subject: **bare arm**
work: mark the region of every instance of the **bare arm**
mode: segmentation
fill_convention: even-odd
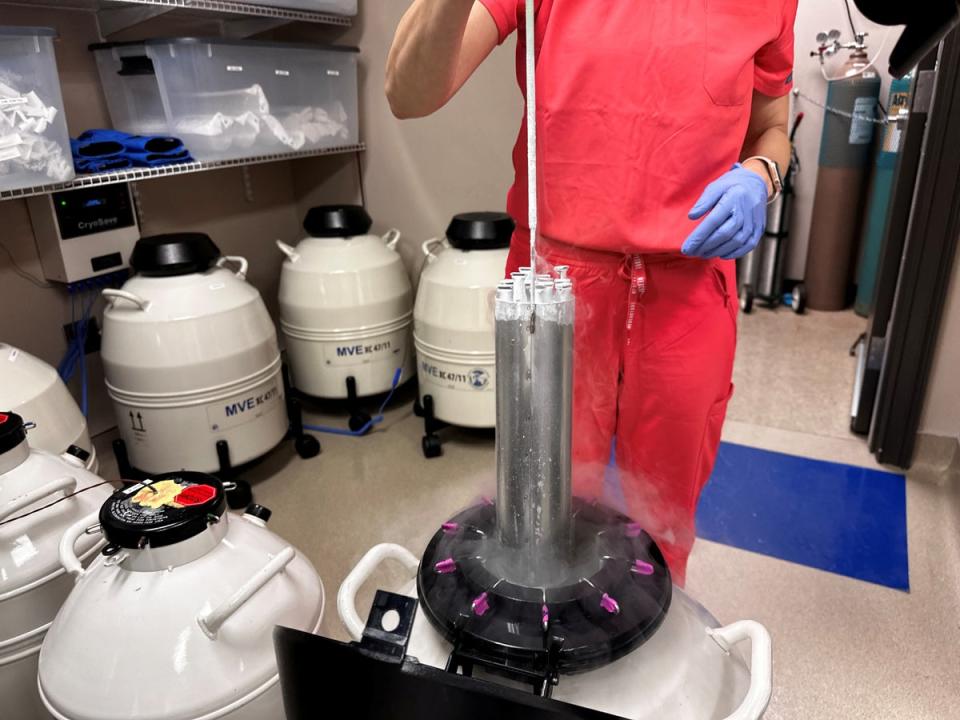
[[[741,158],[759,155],[775,160],[780,169],[781,173],[785,174],[790,160],[790,144],[788,133],[789,97],[785,96],[775,98],[754,91],[750,120]],[[772,187],[766,167],[758,161],[751,161],[744,166],[758,173],[768,184],[768,195],[772,193]]]
[[[392,111],[397,118],[423,117],[441,108],[450,100],[497,44],[499,38],[496,24],[485,7],[473,0],[415,0],[401,20],[389,54],[386,73],[386,93]]]

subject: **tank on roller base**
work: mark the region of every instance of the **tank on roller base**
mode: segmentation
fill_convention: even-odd
[[[303,226],[308,235],[295,248],[278,241],[277,245],[286,258],[282,266],[279,292],[280,322],[295,390],[316,398],[347,399],[350,405],[351,429],[357,430],[371,419],[359,409],[357,398],[391,391],[396,370],[401,369],[400,384],[413,375],[414,361],[410,340],[413,299],[411,283],[396,248],[400,233],[394,229],[382,237],[368,234],[373,221],[361,206],[316,206],[307,213]]]
[[[38,683],[43,701],[56,718],[71,720],[195,720],[203,718],[230,720],[277,720],[283,713],[271,636],[275,624],[315,633],[320,624],[324,602],[323,585],[307,558],[265,527],[270,512],[256,505],[240,517],[226,512],[223,486],[214,476],[182,472],[157,476],[113,494],[97,512],[70,527],[61,541],[61,562],[78,580],[52,625],[40,653]],[[99,525],[108,544],[86,571],[81,568],[72,549],[87,527]]]
[[[58,544],[64,530],[99,507],[113,490],[100,478],[85,470],[80,459],[70,455],[57,456],[29,446],[34,430],[28,432],[20,415],[0,411],[0,699],[0,717],[20,720],[48,720],[49,716],[42,704],[36,687],[37,661],[43,639],[58,610],[71,591],[72,581],[59,563]],[[78,562],[86,562],[97,549],[98,539],[85,535],[79,539],[77,549]]]
[[[230,476],[233,468],[262,456],[282,441],[291,427],[301,455],[307,457],[320,451],[314,439],[302,435],[296,404],[289,402],[284,385],[280,352],[275,328],[257,289],[245,281],[248,261],[241,257],[223,256],[209,237],[195,232],[142,238],[135,246],[130,262],[136,273],[120,290],[107,289],[101,353],[108,392],[113,402],[122,442],[116,447],[118,458],[136,476],[186,468]]]
[[[8,408],[36,426],[30,432],[30,447],[56,454],[63,453],[73,446],[88,454],[85,463],[87,469],[96,474],[99,466],[96,455],[96,450],[91,440],[86,420],[73,398],[53,367],[23,350],[0,342],[0,408]]]
[[[416,412],[425,420],[425,433],[422,444],[426,457],[437,457],[442,451],[437,431],[447,424],[472,428],[494,428],[496,421],[496,394],[494,322],[493,304],[496,287],[502,280],[514,224],[509,215],[495,212],[474,212],[454,216],[444,238],[427,240],[422,247],[427,262],[420,276],[414,312],[414,341],[416,346],[419,394]]]

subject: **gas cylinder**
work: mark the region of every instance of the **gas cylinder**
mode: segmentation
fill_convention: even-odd
[[[847,306],[860,233],[875,125],[874,119],[881,83],[878,73],[870,64],[863,43],[852,50],[838,77],[829,81],[821,142],[817,181],[809,239],[805,278],[809,308],[817,310],[837,311]]]

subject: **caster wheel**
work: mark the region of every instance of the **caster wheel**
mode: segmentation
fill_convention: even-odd
[[[253,500],[253,495],[251,485],[245,481],[235,481],[235,488],[227,493],[227,500],[228,506],[232,509],[241,509],[245,508],[251,504]]]
[[[799,283],[792,289],[792,302],[791,304],[793,312],[797,314],[801,314],[805,313],[807,298],[805,286],[803,283]]]
[[[442,455],[442,446],[438,437],[434,435],[427,435],[422,438],[422,448],[424,456],[429,459],[438,457]]]
[[[749,314],[752,312],[754,299],[754,291],[751,285],[744,285],[740,297],[740,308],[744,313]]]
[[[419,397],[415,401],[413,407],[413,411],[416,417],[424,417],[424,410],[421,404]]]
[[[359,413],[361,414],[354,415],[349,418],[348,425],[352,432],[358,432],[368,425],[372,419],[370,415],[365,413]]]
[[[295,449],[300,458],[305,459],[316,457],[321,451],[321,447],[319,441],[314,437],[310,435],[303,435],[296,438],[294,444]]]

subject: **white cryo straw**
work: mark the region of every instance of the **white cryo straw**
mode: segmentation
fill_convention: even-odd
[[[535,49],[535,0],[526,0],[526,82],[527,108],[527,155],[528,187],[528,222],[530,234],[530,248],[531,260],[530,265],[536,273],[536,243],[538,223],[537,202],[537,147],[536,106]]]

